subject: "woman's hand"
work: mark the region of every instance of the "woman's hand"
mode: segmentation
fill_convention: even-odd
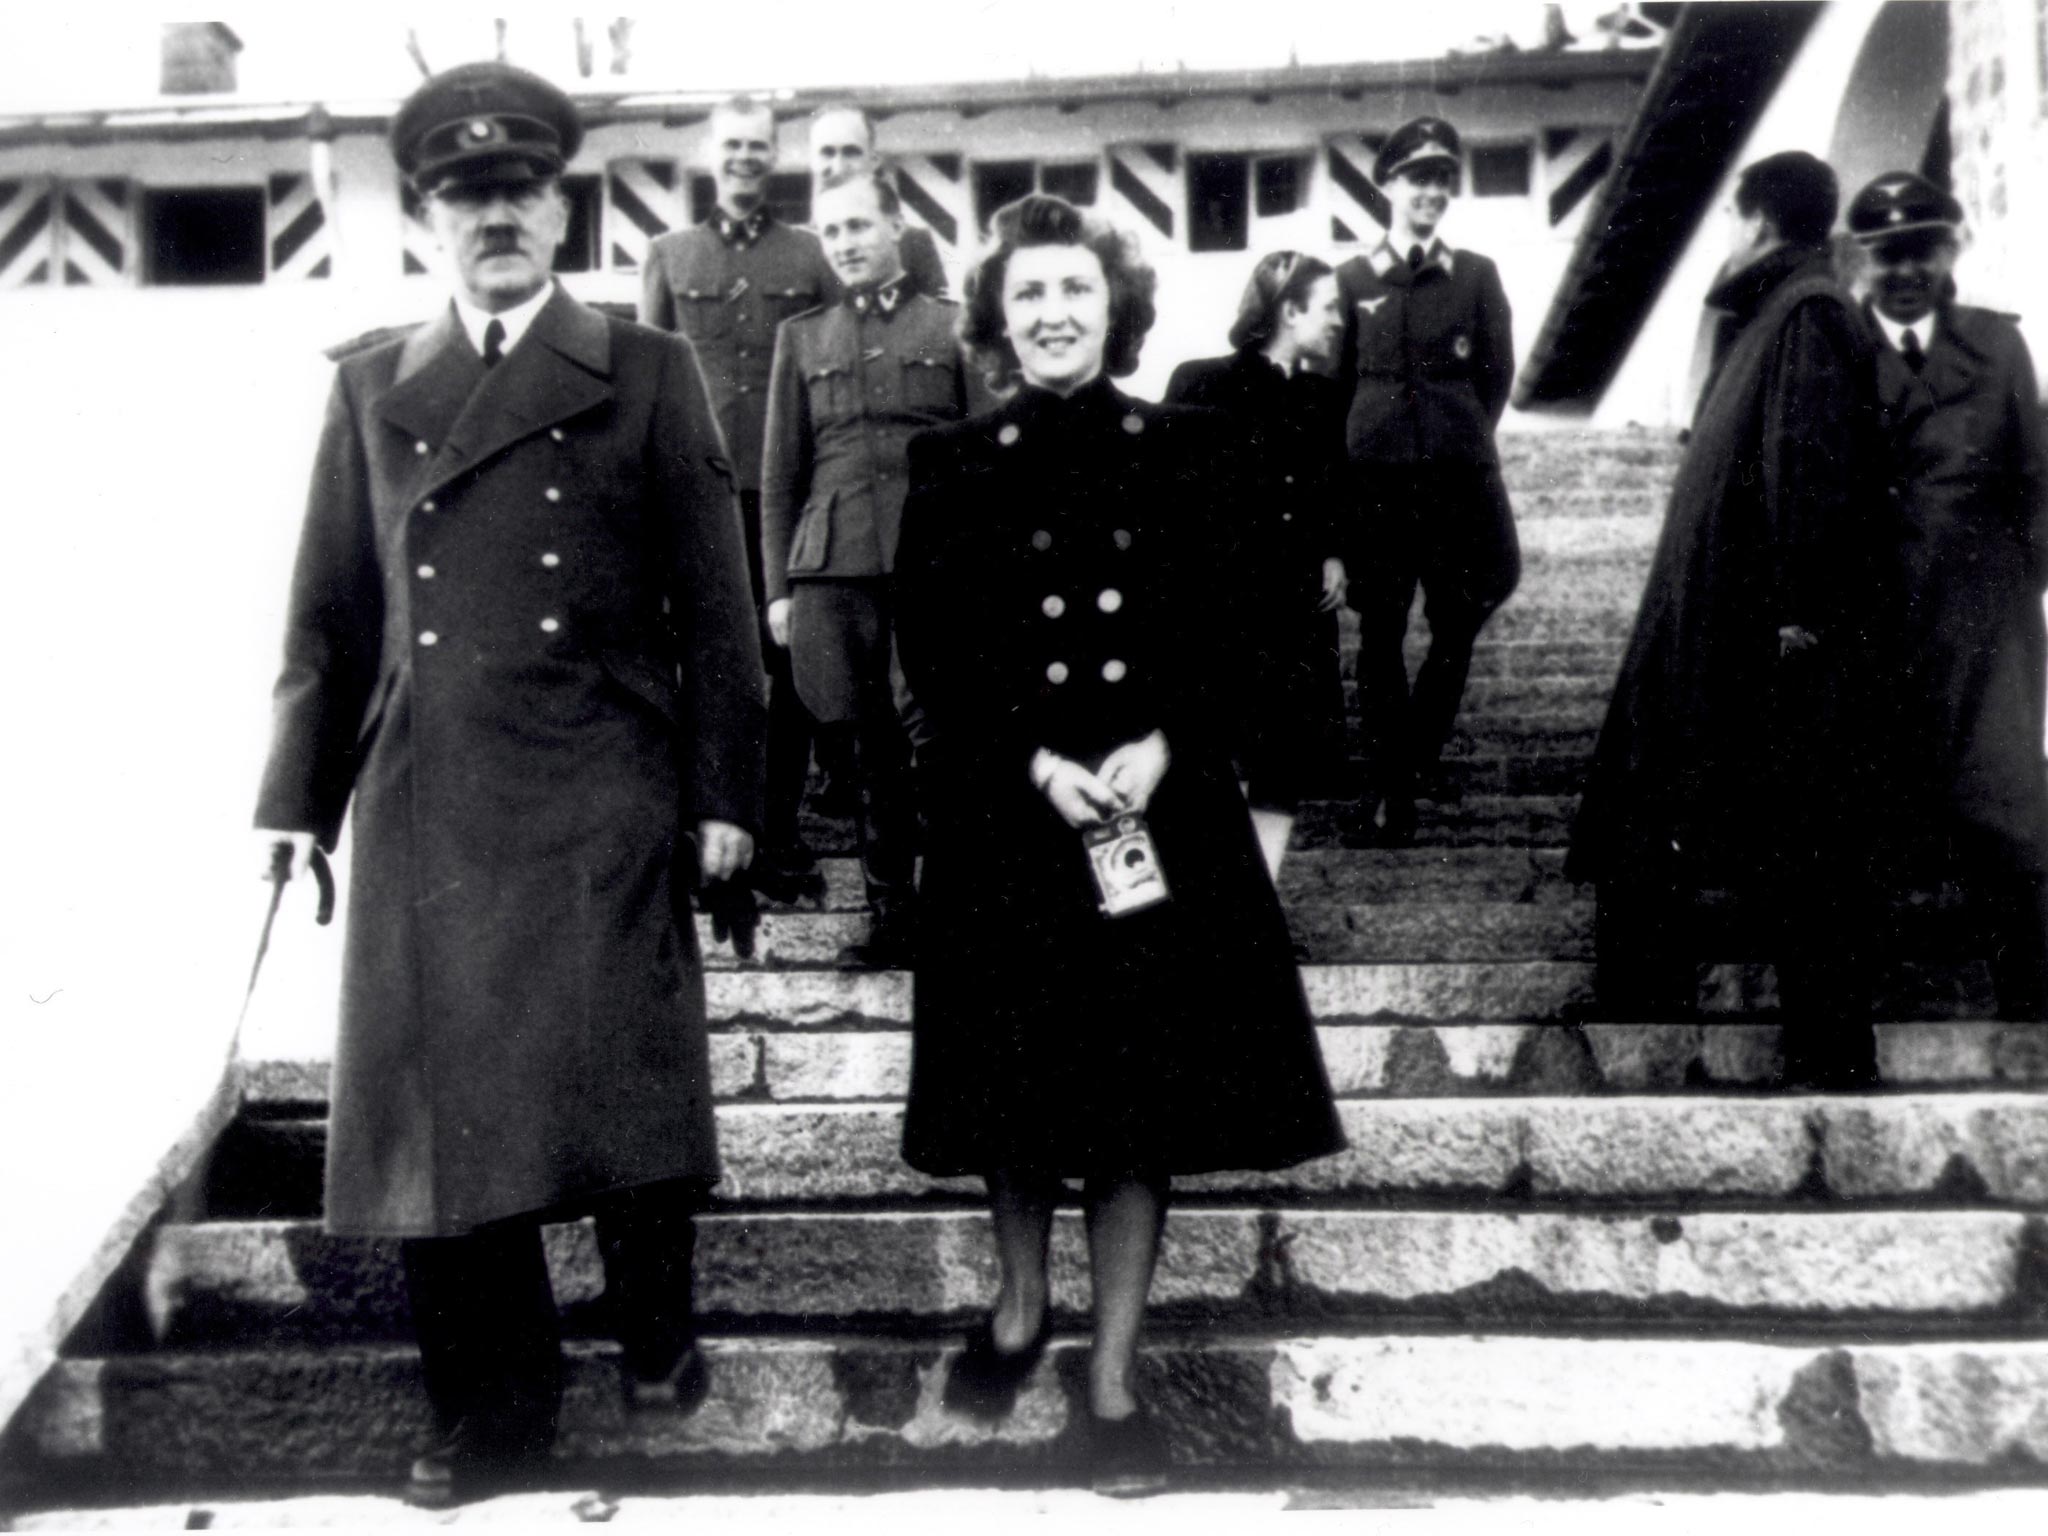
[[[1156,730],[1146,737],[1118,748],[1105,759],[1098,773],[1100,780],[1114,793],[1122,809],[1143,813],[1170,763],[1170,753],[1163,732]]]
[[[1332,612],[1344,602],[1348,586],[1346,570],[1342,560],[1334,557],[1325,559],[1322,563],[1322,576],[1323,590],[1317,606],[1317,612]]]
[[[1041,749],[1031,764],[1031,782],[1070,826],[1078,829],[1100,824],[1120,809],[1119,797],[1102,779],[1079,764]]]

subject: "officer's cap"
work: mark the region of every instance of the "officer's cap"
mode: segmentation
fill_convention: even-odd
[[[1963,210],[1955,198],[1921,175],[1903,171],[1881,174],[1862,189],[1849,206],[1846,217],[1848,231],[1858,242],[1869,246],[1896,236],[1936,230],[1954,231],[1963,221]]]
[[[1398,127],[1380,149],[1374,165],[1374,181],[1383,185],[1405,170],[1427,161],[1446,161],[1456,168],[1462,164],[1460,139],[1452,124],[1438,117],[1423,115]]]
[[[583,130],[573,102],[560,88],[533,73],[499,61],[458,65],[423,82],[400,108],[391,125],[390,142],[396,161],[415,189],[424,194],[453,183],[476,185],[528,182],[559,174],[581,144]]]

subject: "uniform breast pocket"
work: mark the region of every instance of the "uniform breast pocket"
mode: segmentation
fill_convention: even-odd
[[[901,366],[901,400],[908,409],[951,417],[958,402],[954,360],[949,357],[912,357],[903,359]]]
[[[1387,295],[1375,300],[1360,301],[1353,306],[1353,322],[1355,327],[1357,365],[1360,373],[1381,373],[1398,371],[1402,365],[1400,324],[1401,312],[1394,296]]]
[[[731,308],[724,294],[715,290],[691,288],[677,288],[674,293],[679,330],[693,341],[715,340],[729,334],[733,325]]]
[[[805,371],[804,380],[811,416],[815,423],[843,420],[855,410],[855,392],[850,370],[841,365],[829,365]]]

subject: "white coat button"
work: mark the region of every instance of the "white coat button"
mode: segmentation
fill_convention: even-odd
[[[561,493],[558,488],[550,486],[544,490],[544,498],[552,503],[559,503],[561,499]]]
[[[1115,529],[1112,536],[1113,541],[1119,550],[1127,550],[1132,546],[1133,536],[1127,529]]]
[[[1046,596],[1041,605],[1042,611],[1046,617],[1056,619],[1062,616],[1066,609],[1066,602],[1060,595],[1055,594]]]
[[[560,629],[560,621],[553,617],[545,617],[540,620],[539,627],[545,633],[553,634]]]
[[[1048,550],[1052,544],[1052,537],[1049,531],[1040,529],[1034,532],[1031,537],[1031,542],[1034,549],[1042,552]]]
[[[424,647],[430,647],[438,643],[439,637],[437,633],[431,630],[427,630],[420,633],[418,637],[418,643]]]
[[[1283,477],[1285,483],[1290,484],[1294,483],[1294,476],[1288,474]]]
[[[430,445],[424,441],[416,441],[414,450],[417,455],[424,456],[430,452]]]
[[[1144,420],[1137,413],[1129,413],[1121,421],[1122,429],[1128,434],[1137,435],[1143,432],[1145,428]]]
[[[545,567],[551,569],[558,567],[562,561],[558,553],[551,551],[543,553],[540,557],[540,563]]]
[[[1097,599],[1098,608],[1105,614],[1115,614],[1123,605],[1123,596],[1116,588],[1102,590]]]
[[[437,502],[431,498],[424,501],[421,505],[421,511],[430,513],[437,510]]]
[[[436,574],[435,568],[430,564],[421,564],[417,569],[416,575],[423,580],[432,580]]]
[[[672,614],[672,598],[665,594],[662,599],[662,611],[665,616]]]
[[[1282,522],[1292,522],[1294,516],[1292,513],[1282,513]]]
[[[1121,682],[1127,675],[1128,671],[1127,663],[1119,659],[1112,658],[1104,663],[1101,676],[1109,683]]]
[[[1070,675],[1069,667],[1064,662],[1056,661],[1047,666],[1046,675],[1049,681],[1055,684],[1063,684]]]
[[[997,433],[997,441],[1004,446],[1010,446],[1015,444],[1019,439],[1021,435],[1019,427],[1013,423],[1009,423],[1002,426]]]
[[[550,430],[550,436],[552,440],[558,443],[565,441],[565,434],[563,430],[559,428],[554,428]]]

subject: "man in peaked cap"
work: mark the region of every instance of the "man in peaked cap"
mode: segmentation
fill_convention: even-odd
[[[353,874],[327,1152],[325,1224],[334,1235],[398,1240],[438,1442],[414,1464],[409,1498],[432,1505],[471,1496],[543,1456],[555,1435],[563,1366],[539,1224],[593,1213],[629,1402],[687,1409],[707,1388],[691,1317],[692,1214],[717,1172],[700,960],[687,890],[718,891],[747,864],[759,818],[764,682],[731,469],[689,344],[585,308],[549,275],[567,220],[557,178],[581,134],[571,101],[536,75],[486,62],[429,79],[396,115],[391,145],[453,270],[453,301],[430,323],[341,363],[320,443],[293,581],[271,747],[255,815],[267,851],[283,844],[297,865],[353,818]]]
[[[1374,174],[1390,201],[1391,220],[1385,241],[1337,268],[1347,325],[1338,379],[1351,390],[1345,436],[1355,484],[1346,568],[1353,573],[1347,600],[1360,616],[1359,710],[1367,741],[1367,781],[1342,836],[1348,846],[1402,845],[1414,838],[1416,797],[1455,798],[1459,791],[1438,762],[1457,715],[1478,633],[1520,579],[1519,547],[1492,437],[1508,398],[1513,369],[1511,312],[1497,269],[1489,258],[1446,244],[1438,229],[1459,184],[1462,150],[1455,128],[1439,117],[1420,117],[1397,128],[1379,151]],[[1409,610],[1418,584],[1424,593],[1432,644],[1411,691],[1402,654]]]
[[[1940,866],[1972,898],[1987,938],[2000,1017],[2028,1021],[2048,1020],[2048,777],[2042,755],[2048,660],[2041,597],[2048,580],[2048,461],[2033,363],[2013,317],[1956,303],[1951,273],[1960,250],[1961,206],[1920,174],[1893,172],[1874,178],[1851,203],[1846,223],[1870,260],[1865,314],[1876,340],[1878,388],[1899,474],[1900,509],[1904,517],[1905,661],[1911,722],[1900,739],[1921,752],[1914,804],[1934,807],[1931,841]]]
[[[768,203],[768,187],[778,161],[776,120],[769,104],[738,97],[713,109],[708,128],[710,162],[717,200],[710,214],[695,228],[660,235],[649,246],[638,316],[644,323],[687,336],[695,346],[737,473],[756,604],[762,615],[762,642],[771,680],[764,839],[752,878],[764,893],[781,900],[822,893],[822,881],[799,836],[797,819],[809,761],[812,728],[790,676],[788,653],[770,643],[765,631],[766,583],[759,556],[762,468],[770,374],[777,328],[784,320],[821,304],[837,285],[816,235],[778,221]]]

